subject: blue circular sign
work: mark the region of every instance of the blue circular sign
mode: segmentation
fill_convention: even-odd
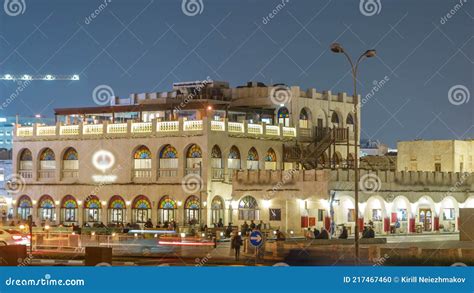
[[[255,247],[258,247],[262,245],[264,240],[262,233],[259,231],[252,231],[249,236],[250,244]]]

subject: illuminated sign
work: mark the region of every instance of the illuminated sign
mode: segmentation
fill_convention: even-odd
[[[96,169],[100,170],[104,173],[115,165],[115,157],[110,151],[104,150],[99,150],[93,154],[92,159],[92,163]],[[98,175],[92,175],[93,182],[107,183],[112,182],[116,182],[117,176],[113,174],[102,174]]]

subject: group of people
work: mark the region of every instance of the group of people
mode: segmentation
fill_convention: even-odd
[[[313,231],[311,228],[308,228],[305,237],[307,239],[329,239],[329,233],[326,228],[322,228],[320,232],[316,227]],[[374,238],[375,236],[375,232],[371,224],[366,226],[364,226],[364,228],[362,232],[362,238]],[[340,239],[348,239],[348,230],[346,226],[342,224],[341,228],[341,232],[337,238]]]

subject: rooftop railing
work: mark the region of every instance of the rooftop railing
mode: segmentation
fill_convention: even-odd
[[[53,126],[45,126],[37,124],[30,126],[16,126],[15,139],[31,139],[35,138],[42,139],[53,139],[67,137],[75,137],[79,136],[92,137],[100,135],[117,136],[122,137],[127,134],[134,135],[144,135],[151,134],[164,135],[177,134],[183,132],[193,133],[206,131],[219,132],[226,132],[233,135],[266,136],[272,138],[291,138],[296,137],[296,128],[279,125],[254,124],[243,122],[237,122],[206,120],[181,120],[175,121],[132,122],[120,123],[86,124],[82,123],[74,125],[63,125],[59,123]]]

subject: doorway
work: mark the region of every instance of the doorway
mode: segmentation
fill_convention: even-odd
[[[419,214],[419,220],[420,222],[423,226],[423,230],[426,231],[431,231],[432,229],[432,214],[431,209],[420,209]]]

